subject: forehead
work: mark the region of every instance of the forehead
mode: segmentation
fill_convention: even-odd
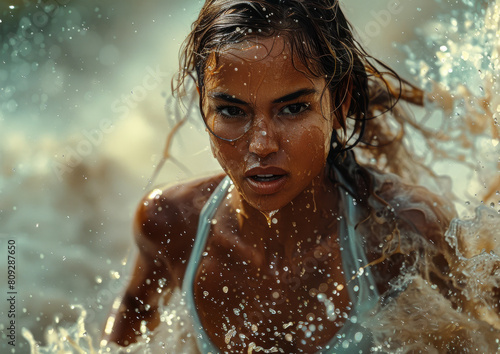
[[[266,60],[277,60],[291,54],[289,42],[281,36],[274,36],[269,38],[259,37],[250,38],[244,41],[223,46],[219,53],[219,57],[226,58],[233,57],[250,62],[258,62]]]
[[[325,81],[313,76],[306,66],[298,57],[294,55],[288,42],[282,37],[277,36],[269,38],[254,38],[240,43],[227,45],[216,53],[212,54],[207,63],[207,68],[205,73],[207,89],[217,86],[235,84],[242,84],[246,86],[268,84],[283,86],[292,85],[301,85],[324,86]]]

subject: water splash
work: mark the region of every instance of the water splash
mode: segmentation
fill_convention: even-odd
[[[63,327],[51,328],[47,329],[45,334],[47,345],[42,347],[38,345],[30,331],[24,327],[22,330],[22,334],[29,344],[30,345],[32,354],[43,354],[56,353],[60,354],[67,353],[89,353],[94,354],[96,353],[91,336],[87,332],[85,326],[85,320],[87,316],[87,311],[80,305],[74,305],[70,308],[79,310],[80,314],[76,323],[68,328]]]
[[[447,139],[442,139],[440,147],[447,155],[430,152],[430,165],[448,155],[463,162],[474,176],[474,181],[466,190],[473,205],[492,200],[493,206],[499,205],[496,192],[500,183],[499,168],[500,64],[500,0],[493,2],[488,8],[483,0],[477,3],[462,0],[465,11],[452,10],[452,15],[440,15],[435,22],[420,29],[421,42],[417,46],[424,47],[435,56],[435,62],[429,63],[412,51],[413,44],[406,47],[408,57],[407,64],[422,86],[429,90],[428,121],[443,132]],[[399,295],[377,309],[366,324],[373,333],[376,352],[463,352],[467,351],[486,352],[500,352],[500,319],[497,313],[500,299],[494,297],[493,289],[500,287],[500,216],[494,208],[480,207],[473,219],[455,219],[446,235],[447,243],[458,260],[450,276],[457,284],[464,306],[456,309],[434,285],[415,274],[403,275],[397,284]],[[40,347],[28,330],[23,330],[23,335],[30,344],[32,353],[114,353],[118,352],[139,353],[164,353],[166,348],[172,353],[196,352],[192,326],[181,293],[176,291],[168,304],[162,308],[160,325],[152,334],[145,331],[141,343],[131,345],[125,349],[106,343],[97,344],[88,334],[85,327],[86,311],[79,305],[80,316],[73,326],[48,329],[46,335],[47,345]],[[269,227],[276,211],[266,217]],[[441,113],[441,119],[430,119]],[[254,344],[253,351],[261,350]]]
[[[435,21],[418,30],[420,39],[417,47],[426,49],[428,53],[418,55],[413,50],[415,43],[405,46],[408,57],[407,64],[421,86],[430,92],[423,123],[437,131],[436,142],[428,151],[428,165],[435,169],[442,160],[447,160],[445,173],[450,174],[450,159],[463,165],[464,169],[456,169],[456,176],[451,176],[455,183],[455,191],[463,189],[463,200],[468,200],[466,210],[469,214],[472,206],[483,205],[475,210],[475,217],[453,220],[445,236],[449,249],[438,251],[444,255],[448,254],[451,265],[447,276],[452,286],[446,291],[413,273],[401,276],[391,289],[399,296],[379,306],[365,325],[372,331],[375,342],[375,351],[404,353],[411,352],[500,352],[500,346],[500,239],[500,210],[496,210],[500,180],[498,173],[500,162],[498,117],[500,113],[500,0],[490,3],[462,0],[463,10],[449,10],[449,3],[445,4],[447,15],[437,15]],[[442,275],[442,270],[433,264],[423,265]],[[423,58],[435,57],[435,62],[429,63]]]
[[[47,344],[43,346],[37,343],[30,331],[24,328],[22,334],[31,347],[31,354],[58,354],[87,353],[94,354],[117,353],[127,353],[148,354],[169,352],[174,353],[193,353],[197,352],[192,324],[182,293],[177,289],[172,295],[169,304],[160,306],[160,324],[154,332],[144,331],[138,343],[132,344],[125,348],[102,340],[98,345],[96,338],[92,339],[86,328],[87,311],[81,305],[74,305],[75,309],[79,310],[80,314],[76,323],[67,327],[62,326],[47,329],[45,337]]]
[[[419,40],[402,47],[408,57],[406,64],[420,87],[425,88],[428,92],[425,116],[419,123],[427,128],[426,134],[432,135],[433,139],[425,157],[428,166],[439,173],[449,175],[454,183],[454,191],[461,200],[473,200],[477,206],[481,201],[493,201],[494,194],[500,187],[500,177],[497,172],[500,167],[499,155],[500,127],[498,120],[500,113],[500,24],[500,1],[496,0],[490,4],[485,1],[474,2],[464,0],[451,11],[448,3],[442,3],[443,13],[436,15],[436,20],[418,29]],[[428,141],[428,137],[421,135],[422,141]],[[421,48],[418,53],[412,48]],[[428,58],[434,58],[433,62],[428,62]]]

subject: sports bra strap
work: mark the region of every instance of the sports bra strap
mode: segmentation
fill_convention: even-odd
[[[205,354],[215,354],[220,351],[213,345],[201,322],[194,300],[194,280],[210,230],[211,221],[216,211],[232,182],[229,177],[226,176],[214,191],[207,202],[201,210],[196,237],[192,252],[186,270],[183,282],[182,290],[185,295],[186,305],[192,317],[194,327],[199,350]]]

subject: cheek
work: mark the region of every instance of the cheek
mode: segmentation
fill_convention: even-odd
[[[297,162],[302,161],[296,165],[301,166],[304,171],[319,172],[318,170],[324,166],[329,151],[330,143],[330,136],[331,132],[327,130],[322,126],[310,126],[303,128],[301,133],[292,135],[287,140],[287,150],[292,152],[290,158]]]
[[[309,155],[309,157],[321,158],[326,160],[326,156],[327,157],[330,150],[331,135],[332,133],[333,125],[325,120],[324,123],[312,126],[306,127],[303,128],[304,133],[299,137],[297,141],[301,141],[297,145],[297,147],[302,149],[307,148],[307,153],[313,154],[315,155]]]
[[[239,165],[238,161],[241,161],[238,152],[237,146],[231,143],[221,141],[211,136],[210,139],[210,143],[213,156],[215,157],[223,169],[228,175],[232,175],[231,171]]]

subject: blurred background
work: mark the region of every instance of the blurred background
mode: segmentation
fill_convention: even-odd
[[[77,303],[87,310],[87,330],[97,343],[112,302],[124,290],[135,253],[131,228],[135,209],[162,153],[166,136],[175,123],[174,116],[165,104],[171,94],[170,81],[177,69],[179,48],[203,2],[194,0],[134,1],[58,0],[2,0],[0,8],[0,261],[2,300],[6,295],[7,240],[16,241],[16,319],[17,333],[15,353],[30,352],[21,332],[22,327],[29,329],[37,341],[44,343],[44,334],[51,326],[74,322],[80,312],[70,306]],[[373,55],[392,66],[406,79],[412,80],[412,75],[405,66],[406,53],[396,44],[410,43],[415,37],[415,27],[432,19],[438,5],[432,0],[344,0],[345,12],[356,28],[361,41]],[[185,167],[167,161],[155,183],[174,182],[219,169],[208,148],[208,140],[199,122],[193,119],[183,126],[173,143],[171,152]],[[0,301],[0,353],[10,352],[6,337],[8,302]]]

